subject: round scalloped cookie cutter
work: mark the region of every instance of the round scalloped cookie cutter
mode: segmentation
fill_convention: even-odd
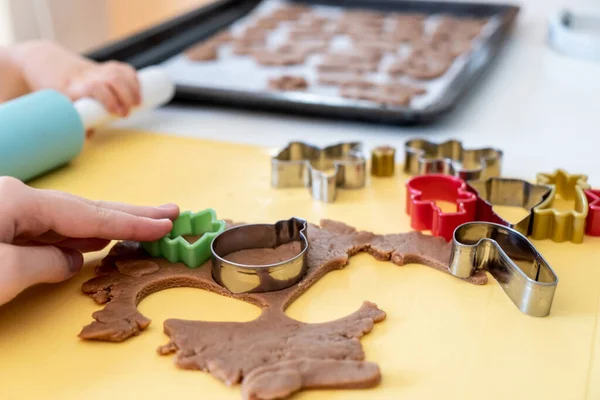
[[[559,52],[572,57],[580,58],[600,62],[600,7],[594,11],[586,11],[582,10],[572,11],[568,9],[564,9],[550,17],[548,27],[548,40],[551,46]]]
[[[212,260],[212,275],[216,282],[234,293],[255,293],[282,290],[295,284],[303,278],[307,270],[307,255],[309,246],[307,232],[307,221],[299,218],[290,218],[292,219],[279,221],[274,224],[253,224],[237,226],[224,231],[215,238],[211,244]],[[265,265],[256,265],[236,263],[225,259],[228,254],[243,250],[269,248],[273,249],[281,245],[293,242],[300,242],[300,252],[292,258],[276,263]]]

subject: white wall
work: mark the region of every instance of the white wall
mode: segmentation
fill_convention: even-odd
[[[105,43],[110,33],[109,27],[108,0],[0,0],[0,45],[35,39],[47,39],[55,41],[74,51],[80,52],[85,51]]]
[[[0,46],[4,46],[9,44],[13,42],[14,38],[12,26],[12,22],[10,8],[10,0],[0,0]]]

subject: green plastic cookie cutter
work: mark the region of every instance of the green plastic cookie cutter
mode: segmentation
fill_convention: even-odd
[[[163,257],[172,263],[182,262],[189,268],[196,268],[208,260],[211,256],[210,246],[215,237],[226,229],[226,222],[217,219],[214,209],[206,209],[195,213],[190,211],[186,211],[180,214],[178,218],[173,222],[173,229],[165,236],[157,241],[141,243],[143,249],[149,253],[152,257]],[[190,243],[183,237],[185,235],[201,236],[196,242]]]

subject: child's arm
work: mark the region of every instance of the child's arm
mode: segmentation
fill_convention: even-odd
[[[140,88],[135,70],[127,64],[116,62],[97,63],[77,55],[51,42],[45,41],[34,41],[8,47],[0,50],[0,101],[5,101],[36,90],[49,88],[57,90],[67,95],[74,100],[84,97],[92,97],[101,102],[111,113],[126,116],[132,108],[140,103]]]

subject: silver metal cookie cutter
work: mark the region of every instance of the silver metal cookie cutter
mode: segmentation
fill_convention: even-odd
[[[485,180],[467,181],[467,187],[478,196],[475,217],[476,221],[494,222],[514,229],[526,236],[530,234],[532,229],[532,223],[534,214],[533,209],[546,201],[552,192],[552,188],[547,185],[533,184],[521,179],[492,177]],[[508,206],[519,207],[527,210],[528,214],[519,221],[512,223],[507,221],[501,217],[493,210],[493,206]]]
[[[273,187],[278,188],[309,187],[313,198],[325,202],[335,202],[337,188],[356,189],[364,187],[366,182],[366,159],[361,151],[361,143],[355,142],[341,143],[323,148],[319,148],[302,142],[292,142],[271,159],[271,183]]]
[[[450,272],[460,278],[467,278],[479,270],[486,270],[494,277],[511,300],[522,312],[535,317],[544,317],[549,315],[558,281],[558,277],[548,263],[527,238],[517,231],[502,225],[486,222],[470,222],[461,225],[454,231],[450,264]]]
[[[501,150],[492,148],[464,149],[461,142],[456,140],[450,140],[439,144],[422,139],[415,139],[405,142],[405,157],[404,172],[411,175],[420,175],[438,173],[456,176],[466,181],[483,179],[500,176],[503,153]]]
[[[286,288],[300,281],[307,271],[307,254],[309,246],[307,232],[307,221],[297,218],[279,221],[274,224],[252,224],[238,226],[227,230],[216,236],[211,245],[212,259],[212,274],[215,281],[229,290],[233,293],[253,293],[274,291]],[[274,264],[262,265],[242,264],[226,260],[226,256],[236,251],[252,249],[273,248],[295,241],[300,242],[300,252],[295,257]]]

